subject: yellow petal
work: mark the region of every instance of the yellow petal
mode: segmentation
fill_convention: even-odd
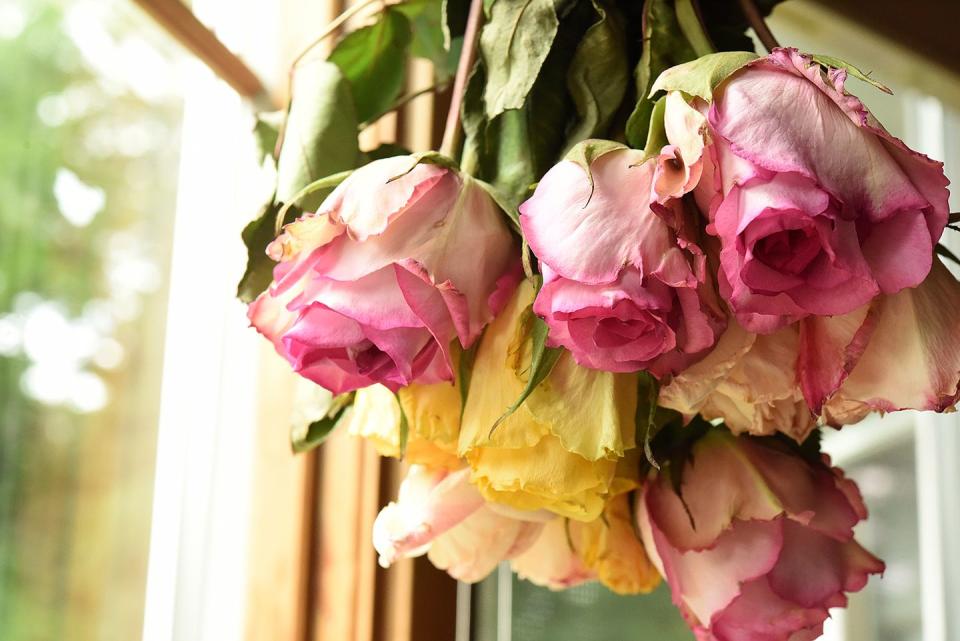
[[[595,571],[599,580],[612,591],[621,594],[650,593],[661,581],[660,575],[649,559],[642,543],[638,538],[632,524],[628,494],[620,494],[609,501],[604,510],[604,517],[589,523],[571,523],[571,537],[579,554],[586,565]]]
[[[616,470],[616,462],[607,460],[592,462],[565,450],[558,439],[548,434],[532,447],[518,448],[477,447],[466,456],[473,470],[473,481],[485,498],[523,510],[546,509],[563,516],[578,520],[593,520],[600,514]]]
[[[439,383],[434,385],[417,385],[401,390],[400,395],[408,421],[409,429],[405,460],[410,463],[430,466],[434,468],[455,469],[461,467],[462,463],[456,453],[460,400],[456,388],[448,383]],[[379,384],[357,391],[348,426],[348,433],[368,439],[380,455],[397,458],[400,454],[400,406],[395,395],[388,389]]]
[[[454,384],[444,382],[428,385],[414,384],[399,390],[397,395],[410,426],[411,442],[418,440],[430,443],[437,449],[456,458],[460,426],[461,404],[460,385],[459,380]],[[459,369],[460,350],[455,343],[451,348],[454,372]],[[408,454],[413,454],[408,447]]]
[[[347,427],[349,434],[367,439],[383,457],[399,457],[399,440],[401,415],[399,406],[393,393],[383,385],[375,385],[357,390]]]
[[[473,468],[473,480],[486,499],[524,510],[546,509],[573,519],[589,521],[598,517],[616,479],[617,459],[634,446],[634,418],[636,407],[636,376],[593,371],[576,365],[568,353],[562,356],[550,376],[533,393],[523,405],[490,432],[499,417],[523,392],[530,358],[523,326],[534,296],[533,286],[523,282],[502,314],[488,327],[477,353],[460,434],[459,451]]]
[[[578,454],[589,460],[615,459],[624,455],[625,450],[635,448],[635,416],[637,401],[638,374],[617,374],[584,368],[578,365],[569,354],[564,354],[559,360],[548,378],[536,388],[525,403],[526,408],[537,422],[549,425],[551,433],[561,440],[567,450]]]

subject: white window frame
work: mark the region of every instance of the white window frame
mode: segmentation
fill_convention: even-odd
[[[238,233],[256,213],[256,205],[269,197],[269,180],[257,163],[251,105],[196,59],[187,71],[180,171],[174,230],[143,633],[143,641],[241,641],[245,636],[258,403],[258,381],[264,342],[248,326],[244,305],[235,298],[236,284],[246,264],[246,252]],[[191,9],[243,58],[261,68],[273,69],[279,48],[277,5],[249,0],[193,0]]]

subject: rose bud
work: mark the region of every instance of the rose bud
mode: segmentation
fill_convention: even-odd
[[[854,310],[880,294],[892,294],[921,283],[930,270],[934,248],[948,220],[948,192],[942,164],[913,151],[883,129],[866,107],[844,89],[847,72],[832,68],[826,75],[812,59],[792,49],[780,49],[737,70],[715,89],[707,115],[710,144],[697,196],[700,203],[709,202],[709,230],[722,240],[720,290],[743,325],[752,331],[769,332],[809,315],[839,315]]]
[[[643,152],[619,147],[594,155],[588,169],[574,160],[564,160],[546,172],[532,197],[521,205],[521,225],[528,243],[540,261],[543,283],[533,309],[549,326],[548,345],[566,347],[579,365],[614,372],[649,371],[659,378],[676,373],[705,354],[722,331],[725,319],[715,300],[703,254],[686,232],[693,227],[680,201],[670,197],[691,185],[690,171],[681,153],[689,146],[698,154],[695,144],[668,149],[670,157],[643,161]]]
[[[432,563],[456,579],[467,582],[476,582],[486,577],[501,561],[511,559],[528,549],[541,533],[544,520],[552,517],[539,513],[522,514],[518,512],[505,515],[492,508],[469,482],[469,469],[452,472],[413,465],[400,486],[398,501],[383,508],[375,520],[373,531],[373,543],[378,553],[380,566],[388,567],[399,559],[427,554]],[[527,518],[514,518],[518,514]]]
[[[713,428],[694,444],[690,457],[683,465],[679,495],[669,474],[662,474],[646,484],[637,506],[638,523],[647,552],[668,583],[674,600],[697,637],[706,641],[781,641],[818,638],[830,608],[846,606],[846,593],[862,590],[870,574],[882,573],[885,565],[853,540],[853,527],[866,517],[866,510],[855,484],[829,465],[829,458],[814,463],[784,449],[765,444],[752,437],[735,437],[720,428]]]
[[[324,201],[317,212],[288,225],[267,251],[276,262],[273,285],[251,304],[248,314],[253,326],[270,340],[298,373],[337,394],[380,382],[393,391],[412,382],[429,383],[454,380],[449,344],[455,339],[468,348],[509,296],[520,276],[517,247],[501,214],[487,193],[470,177],[437,165],[417,163],[407,156],[377,160],[353,172]]]

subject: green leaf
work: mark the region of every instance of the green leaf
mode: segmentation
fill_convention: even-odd
[[[348,84],[336,65],[319,60],[297,67],[293,82],[293,94],[278,160],[276,198],[278,202],[288,202],[304,187],[316,180],[355,167],[359,159],[359,152],[356,133],[358,124]],[[301,203],[306,210],[314,209],[322,200],[325,194],[317,193]]]
[[[889,87],[870,77],[869,73],[865,73],[853,65],[839,58],[821,54],[809,54],[813,61],[826,68],[834,68],[844,70],[850,75],[868,84],[885,93],[892,95],[893,91]]]
[[[658,426],[656,420],[658,406],[659,388],[659,381],[649,373],[644,371],[639,373],[638,386],[638,403],[636,413],[636,440],[643,444],[643,448],[646,459],[653,468],[660,470],[660,465],[655,458],[651,445],[654,438],[662,425]]]
[[[304,207],[303,203],[314,198],[319,193],[325,196],[350,175],[354,170],[347,170],[317,180],[304,187],[286,201],[276,214],[274,233],[278,236],[283,226],[293,219],[289,214],[291,208],[296,207],[303,211]]]
[[[394,393],[399,410],[400,416],[398,454],[398,458],[403,459],[405,455],[409,438],[409,421],[398,394]]]
[[[614,7],[606,10],[602,3],[594,0],[593,5],[599,18],[587,31],[577,48],[568,72],[567,85],[580,120],[570,135],[572,145],[581,140],[605,134],[625,95],[629,81],[625,35],[621,17]]]
[[[451,69],[454,74],[462,51],[465,30],[469,12],[469,0],[441,0],[441,25],[444,49],[448,52],[449,59],[453,62]]]
[[[275,111],[271,112],[261,112],[257,114],[254,127],[254,133],[260,162],[267,158],[276,159],[276,148],[284,118],[286,114],[282,111]]]
[[[306,452],[322,444],[348,415],[347,410],[352,406],[355,394],[351,392],[333,397],[321,417],[307,424],[295,425],[291,428],[291,445],[294,452],[299,453]]]
[[[597,139],[588,139],[580,142],[567,152],[564,159],[576,163],[589,173],[590,166],[596,159],[609,152],[628,148],[622,143],[613,141]]]
[[[412,38],[410,46],[410,52],[412,56],[429,60],[434,64],[435,76],[438,81],[443,81],[453,76],[456,70],[460,50],[459,46],[448,46],[445,31],[445,8],[442,0],[406,0],[394,6],[394,9],[408,17],[412,30]],[[462,45],[462,38],[456,43]]]
[[[262,207],[258,216],[245,227],[241,235],[243,241],[247,248],[248,256],[246,269],[238,285],[236,296],[244,303],[250,303],[269,286],[273,278],[273,269],[276,263],[266,255],[266,248],[275,237],[275,225],[279,208],[277,204],[272,199]]]
[[[531,309],[527,309],[523,322],[527,329],[529,339],[532,343],[531,360],[528,372],[529,376],[525,387],[520,395],[495,422],[491,429],[491,435],[501,423],[520,407],[541,382],[547,378],[564,350],[560,348],[547,347],[546,342],[548,331],[548,327],[544,321],[533,313]]]
[[[713,90],[733,73],[759,57],[753,52],[723,52],[703,56],[695,60],[668,69],[660,74],[649,93],[650,98],[660,91],[681,91],[689,95],[699,97],[710,103]]]
[[[410,164],[408,168],[400,173],[390,178],[387,182],[391,182],[407,174],[420,164],[430,164],[439,166],[459,172],[459,167],[457,163],[447,156],[439,152],[433,151],[427,151],[425,152],[418,152],[410,155]]]
[[[654,103],[649,122],[649,127],[644,148],[644,161],[659,155],[664,146],[668,144],[664,121],[666,104],[666,98],[662,97]]]
[[[486,79],[486,71],[482,60],[478,60],[468,78],[464,92],[463,102],[461,108],[461,121],[464,134],[464,141],[461,156],[461,165],[466,173],[477,174],[478,170],[482,171],[483,160],[486,156],[486,138],[485,134],[488,123],[486,119],[483,98],[483,92]]]
[[[461,408],[461,415],[466,406],[472,374],[474,364],[479,345],[482,339],[482,334],[470,348],[462,351],[460,357],[458,365],[458,377],[460,386]]]
[[[386,158],[412,154],[409,150],[402,146],[395,143],[382,143],[376,148],[363,153],[364,159],[366,163]]]
[[[531,186],[562,157],[564,150],[575,141],[568,136],[577,117],[573,101],[566,88],[568,74],[575,52],[595,14],[591,3],[562,3],[564,8],[556,38],[522,109],[510,109],[491,119],[487,118],[484,100],[484,81],[487,68],[480,60],[468,84],[463,111],[466,136],[462,167],[493,187],[494,196],[516,224],[518,205],[527,198]]]
[[[403,88],[408,49],[412,38],[411,23],[403,13],[391,8],[381,12],[376,22],[350,33],[339,42],[329,57],[330,62],[337,65],[349,83],[356,107],[357,118],[361,122],[370,122],[390,109]]]
[[[453,159],[439,152],[430,150],[432,151],[417,152],[412,155],[415,160],[415,164],[430,164],[458,171],[460,168],[457,162]]]
[[[676,0],[675,7],[677,20],[681,30],[695,52],[697,56],[707,55],[716,51],[713,46],[708,35],[705,31],[697,14],[697,10],[692,0]]]
[[[696,431],[685,430],[683,416],[674,410],[658,406],[659,382],[647,372],[640,372],[638,383],[638,403],[636,413],[636,441],[643,449],[645,457],[644,464],[646,469],[660,469],[664,465],[668,466],[675,457],[677,449],[685,447],[685,439],[697,435]]]
[[[565,160],[574,162],[584,169],[587,175],[591,189],[590,196],[587,202],[592,198],[594,187],[594,179],[592,174],[591,165],[596,159],[603,155],[612,151],[623,149],[627,149],[627,147],[621,143],[607,140],[589,139],[580,142],[568,151],[564,158]]]
[[[523,107],[554,41],[559,24],[552,0],[497,0],[492,6],[487,24],[483,28],[480,39],[480,50],[487,69],[487,82],[483,92],[487,118],[492,119],[506,111]]]
[[[628,143],[634,148],[644,148],[650,117],[654,102],[649,99],[650,89],[654,80],[665,70],[676,65],[695,59],[696,54],[681,30],[673,7],[669,0],[646,0],[643,16],[643,50],[635,71],[635,79],[637,94],[637,103],[627,122],[625,133]]]

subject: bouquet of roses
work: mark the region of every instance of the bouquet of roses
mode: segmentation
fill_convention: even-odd
[[[890,135],[844,84],[851,75],[887,89],[845,62],[775,46],[760,17],[767,5],[647,0],[639,11],[632,3],[595,0],[501,0],[466,3],[419,0],[378,7],[370,24],[342,38],[328,58],[299,66],[277,158],[277,195],[244,233],[252,259],[241,286],[252,323],[299,374],[332,392],[331,402],[298,445],[316,445],[338,425],[411,464],[397,500],[381,510],[372,534],[383,565],[420,553],[463,582],[481,580],[504,560],[522,577],[557,590],[595,579],[619,593],[648,593],[663,579],[699,639],[799,640],[817,637],[830,608],[840,606],[885,566],[853,539],[853,528],[868,514],[856,486],[819,451],[819,429],[853,424],[872,412],[949,409],[960,396],[960,286],[935,254],[950,217],[943,167]],[[458,62],[450,121],[441,151],[411,154],[389,147],[360,153],[353,132],[396,104],[406,56],[430,56],[442,81]],[[771,51],[759,57],[743,35],[748,19]]]

